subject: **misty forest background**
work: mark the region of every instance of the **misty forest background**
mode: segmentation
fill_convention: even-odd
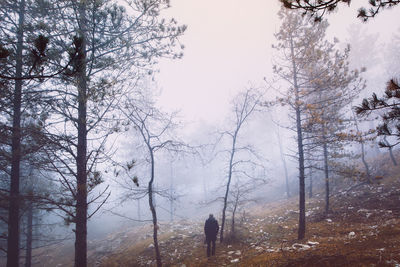
[[[252,205],[297,196],[299,201],[298,239],[303,240],[306,234],[306,197],[324,198],[324,213],[330,214],[330,196],[340,188],[374,182],[385,175],[371,159],[382,153],[389,153],[391,165],[397,166],[396,146],[400,141],[399,108],[400,24],[391,25],[389,39],[381,40],[379,34],[368,33],[358,26],[348,28],[348,40],[341,40],[329,34],[329,14],[339,6],[345,8],[350,1],[291,1],[280,0],[279,26],[274,33],[271,73],[262,80],[237,85],[238,94],[230,97],[230,106],[226,106],[226,118],[220,122],[188,122],[181,114],[185,111],[165,110],[159,104],[160,90],[158,62],[179,61],[184,55],[185,44],[181,40],[188,27],[165,13],[170,7],[169,1],[159,0],[91,1],[1,0],[0,11],[0,244],[0,255],[7,266],[32,265],[32,253],[35,249],[73,241],[75,248],[74,266],[87,266],[87,239],[99,238],[124,227],[151,224],[155,259],[158,266],[163,265],[158,240],[159,222],[187,219],[202,221],[211,213],[215,214],[221,226],[219,240],[235,233],[235,218],[244,216]],[[390,6],[398,13],[397,1],[369,1],[353,18],[369,23],[375,15],[384,17]]]

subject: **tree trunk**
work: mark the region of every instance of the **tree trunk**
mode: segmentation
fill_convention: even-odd
[[[372,183],[371,176],[370,172],[369,167],[365,158],[365,154],[364,141],[362,137],[360,135],[361,154],[361,158],[366,171],[368,183]],[[360,133],[357,120],[353,110],[352,109],[353,115],[353,116],[357,132],[358,133]]]
[[[304,239],[305,235],[306,228],[305,213],[305,185],[304,162],[304,154],[303,141],[301,119],[301,115],[299,99],[299,89],[297,81],[297,74],[294,51],[294,47],[292,38],[291,37],[290,43],[293,73],[293,84],[294,88],[296,105],[295,109],[296,115],[296,121],[297,139],[299,159],[299,220],[298,239],[300,240]]]
[[[310,178],[309,183],[309,198],[312,198],[313,196],[313,186],[312,173],[312,169],[310,165],[309,170],[309,180]]]
[[[231,229],[231,233],[233,237],[235,234],[235,217],[238,204],[239,198],[239,193],[238,191],[235,199],[235,201],[234,208],[232,212],[232,216]]]
[[[392,147],[390,146],[388,147],[389,151],[390,157],[392,161],[392,162],[396,167],[397,165],[397,161],[396,161],[394,156],[393,154]],[[386,138],[386,136],[384,136],[384,140],[386,144],[389,144]]]
[[[174,218],[174,186],[173,180],[172,163],[170,166],[170,175],[171,179],[170,184],[170,222],[173,222]]]
[[[153,201],[153,192],[154,172],[154,165],[155,165],[153,152],[149,145],[149,147],[151,156],[151,178],[148,185],[149,199],[149,206],[152,214],[153,224],[153,239],[154,243],[157,266],[160,267],[162,266],[162,264],[160,252],[158,244],[158,233],[157,216]]]
[[[75,234],[75,267],[87,267],[87,162],[87,97],[87,92],[86,55],[86,9],[86,4],[82,0],[79,4],[79,37],[82,38],[82,44],[79,49],[77,62],[78,102],[78,139],[76,163],[77,165],[77,182],[76,205],[76,216],[75,221],[76,225]]]
[[[137,213],[139,214],[137,214],[139,222],[141,219],[141,210],[140,203],[140,199],[137,200],[137,206],[138,208]]]
[[[330,191],[329,184],[329,174],[328,157],[328,153],[327,144],[324,135],[323,139],[324,139],[323,149],[324,159],[324,166],[325,184],[325,213],[327,214],[329,211],[329,204],[330,194],[329,189]]]
[[[300,109],[296,107],[297,135],[298,142],[299,162],[299,222],[298,239],[300,240],[304,239],[305,235],[306,228],[305,213],[305,186],[304,163],[304,156],[302,134],[300,115]]]
[[[279,125],[278,128],[277,134],[278,138],[278,142],[280,151],[281,158],[283,165],[285,174],[286,190],[287,198],[290,198],[290,193],[289,186],[288,175],[286,163],[282,147],[281,138],[279,130]]]
[[[30,196],[28,200],[27,211],[27,233],[26,246],[26,250],[25,267],[31,267],[32,253],[32,244],[33,224],[33,212],[32,207],[33,209],[32,200],[32,192],[30,192]]]
[[[220,243],[222,243],[224,238],[224,228],[225,224],[226,214],[227,203],[230,185],[232,177],[233,165],[233,161],[235,152],[236,140],[237,135],[237,131],[236,131],[233,137],[232,146],[231,156],[230,159],[228,177],[228,181],[226,186],[226,190],[224,198],[224,204],[222,214],[222,218],[220,236]]]
[[[19,220],[20,198],[19,188],[20,178],[21,144],[21,112],[22,90],[22,80],[15,80],[15,89],[13,99],[13,116],[12,139],[12,155],[11,170],[10,193],[8,216],[8,229],[7,252],[7,267],[14,267],[19,266],[19,227],[20,229]],[[16,67],[15,78],[22,78],[22,58],[24,30],[25,0],[21,0],[19,7],[19,16],[17,36]]]

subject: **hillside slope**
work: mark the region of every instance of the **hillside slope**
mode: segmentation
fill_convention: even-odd
[[[394,181],[387,184],[362,185],[348,192],[344,191],[332,197],[332,212],[326,216],[323,211],[324,204],[320,197],[307,201],[307,232],[305,240],[297,241],[297,220],[298,216],[295,199],[273,203],[259,207],[238,224],[239,228],[238,238],[226,244],[217,244],[217,255],[209,260],[205,256],[205,246],[203,242],[202,224],[193,222],[180,222],[173,225],[167,224],[159,226],[163,233],[160,238],[163,261],[166,266],[324,266],[400,266],[400,182]],[[97,263],[102,266],[145,266],[154,265],[150,233],[136,238],[137,242],[132,241],[132,245],[123,245],[111,254],[104,257]]]
[[[305,240],[297,241],[297,222],[298,218],[297,197],[268,204],[255,206],[244,218],[238,218],[236,238],[227,237],[227,244],[217,244],[217,255],[208,259],[205,255],[205,248],[203,230],[203,222],[185,221],[170,223],[163,223],[159,225],[160,234],[159,238],[163,262],[165,266],[286,266],[400,266],[400,167],[384,166],[387,171],[381,181],[370,184],[356,184],[345,186],[331,197],[331,211],[328,215],[324,214],[323,194],[307,200],[306,207],[307,230]],[[155,266],[151,225],[128,229],[111,235],[103,240],[92,240],[88,245],[89,266]],[[47,249],[46,257],[36,266],[73,266],[73,257],[71,245],[69,251],[66,246]]]

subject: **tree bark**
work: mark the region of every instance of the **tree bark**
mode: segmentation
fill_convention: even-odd
[[[305,185],[304,162],[304,152],[302,131],[301,118],[299,91],[297,80],[297,74],[294,50],[294,46],[293,41],[291,36],[290,41],[290,45],[292,62],[293,74],[293,83],[295,95],[295,105],[296,121],[297,139],[299,159],[299,220],[298,239],[300,240],[304,239],[305,235],[306,228],[305,213]]]
[[[158,243],[158,233],[157,216],[153,201],[153,192],[154,172],[154,165],[155,165],[153,152],[150,146],[149,145],[151,160],[151,178],[148,185],[149,199],[149,206],[152,214],[153,224],[153,239],[154,243],[157,266],[160,267],[162,266],[162,262],[159,248]]]
[[[309,180],[310,178],[309,183],[309,198],[312,198],[313,196],[313,186],[312,173],[312,169],[310,165],[309,170]]]
[[[21,113],[22,91],[22,80],[18,79],[22,77],[22,64],[23,66],[22,58],[24,31],[25,0],[21,0],[19,4],[19,16],[17,36],[16,65],[15,78],[15,89],[13,99],[13,116],[12,139],[12,155],[11,170],[10,193],[8,216],[8,229],[7,252],[7,267],[14,267],[19,266],[19,232],[20,224],[19,220],[20,198],[19,183],[20,185],[20,172],[21,150]]]
[[[235,234],[235,217],[238,204],[239,200],[239,193],[238,191],[235,199],[235,201],[234,208],[232,212],[232,216],[231,229],[232,236],[236,235]]]
[[[32,244],[33,224],[33,212],[32,207],[33,209],[32,200],[32,190],[30,193],[30,196],[28,200],[27,211],[27,231],[26,248],[25,267],[31,267],[32,253]]]
[[[76,205],[76,216],[75,221],[76,225],[75,234],[75,267],[87,267],[87,161],[87,92],[86,55],[86,36],[87,32],[85,27],[86,23],[86,5],[84,1],[79,2],[79,36],[82,40],[82,44],[79,50],[77,62],[78,102],[78,139],[76,163],[77,165],[77,182]]]
[[[324,141],[323,147],[324,161],[324,166],[325,184],[325,213],[327,214],[329,211],[330,190],[329,177],[328,155],[328,150],[325,136],[323,137]]]
[[[232,177],[233,165],[233,161],[235,152],[237,133],[237,131],[236,130],[234,136],[233,134],[232,149],[230,159],[228,177],[228,181],[226,186],[226,190],[224,198],[224,204],[222,214],[222,218],[220,236],[220,243],[222,243],[224,238],[224,229],[226,217],[226,213],[227,203],[230,185]]]

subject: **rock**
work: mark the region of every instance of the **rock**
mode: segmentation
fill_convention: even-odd
[[[319,244],[319,242],[308,241],[307,244],[311,246],[315,246]]]
[[[307,250],[311,248],[309,245],[296,243],[292,245],[293,250],[294,249],[301,250]]]
[[[351,231],[353,232],[351,232],[348,234],[348,238],[354,238],[356,236],[355,232]]]
[[[147,247],[150,248],[154,248],[154,244],[151,244]]]
[[[241,251],[239,250],[235,252],[235,256],[236,255],[240,256],[241,255]]]

